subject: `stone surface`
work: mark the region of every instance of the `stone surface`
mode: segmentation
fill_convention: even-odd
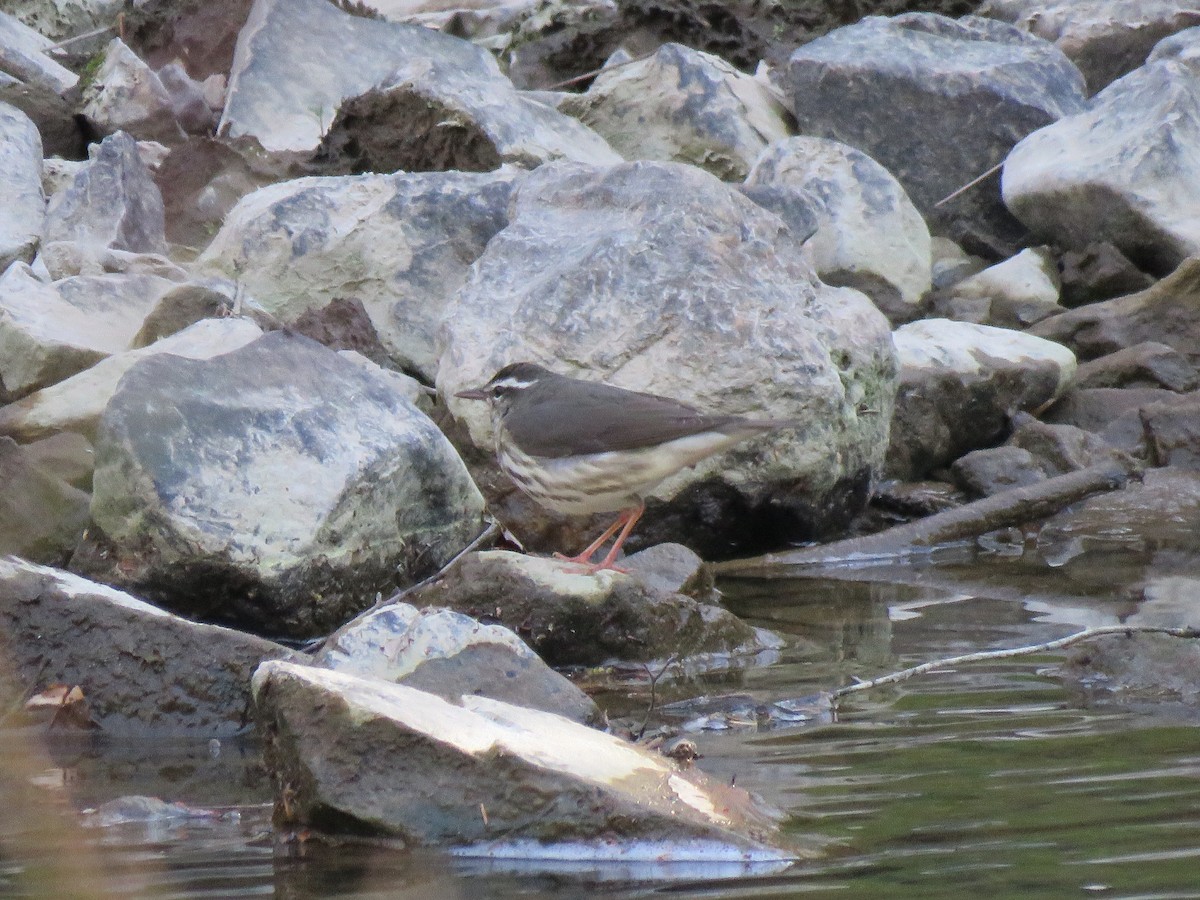
[[[625,159],[651,159],[693,164],[726,181],[743,181],[767,144],[787,138],[792,131],[790,111],[762,82],[737,70],[721,58],[669,42],[647,59],[603,71],[584,94],[571,96],[560,107],[599,133]]]
[[[1061,275],[1061,302],[1068,307],[1075,307],[1145,290],[1153,284],[1155,279],[1140,270],[1117,248],[1107,241],[1101,241],[1079,250],[1063,252],[1059,263]]]
[[[1047,422],[1073,425],[1098,434],[1110,445],[1143,458],[1147,456],[1146,433],[1142,418],[1144,408],[1159,402],[1177,399],[1175,392],[1159,388],[1074,388],[1068,392],[1044,414]]]
[[[804,45],[792,54],[786,81],[801,133],[836,139],[864,151],[895,175],[935,232],[956,239],[965,249],[993,258],[1013,255],[1025,233],[1002,205],[993,176],[941,207],[934,205],[1001,162],[1017,140],[1051,122],[1084,109],[1083,77],[1059,49],[1008,24],[971,17],[955,20],[935,15],[914,13],[889,18],[869,17]]]
[[[54,42],[10,15],[7,11],[0,11],[0,72],[7,73],[24,82],[46,88],[58,94],[63,94],[75,86],[78,81],[77,75],[44,53]]]
[[[459,169],[490,170],[507,161],[531,166],[560,157],[607,164],[619,159],[596,134],[547,106],[519,95],[488,53],[466,41],[419,27],[351,16],[323,0],[256,0],[239,40],[219,132],[230,137],[250,136],[270,152],[308,154],[317,150],[332,172]],[[333,44],[340,49],[333,57],[326,49]]]
[[[105,248],[140,253],[165,253],[164,214],[161,196],[139,155],[133,136],[120,132],[104,139],[98,146],[94,146],[91,161],[77,173],[70,187],[55,195],[48,206],[43,235],[44,244],[60,241],[78,244],[99,255]]]
[[[512,171],[491,174],[429,173],[298,179],[262,189],[242,199],[226,219],[223,227],[197,262],[196,269],[236,277],[269,312],[288,325],[340,298],[361,302],[380,341],[395,364],[432,380],[435,372],[437,329],[453,294],[466,280],[469,265],[482,253],[489,239],[507,223],[507,207],[518,174]]]
[[[1200,385],[1200,376],[1195,365],[1173,348],[1159,342],[1145,341],[1080,364],[1075,384],[1078,388],[1135,387],[1160,387],[1179,392],[1191,391]]]
[[[16,260],[31,261],[39,241],[41,221],[45,210],[45,197],[41,186],[42,141],[35,125],[22,111],[0,101],[0,189],[5,201],[0,206],[0,273]]]
[[[196,323],[210,318],[245,317],[265,331],[280,329],[281,323],[269,313],[239,283],[219,278],[211,278],[171,285],[166,291],[158,295],[148,313],[143,317],[141,325],[130,341],[130,347],[137,348],[147,347],[162,339],[175,334]]]
[[[735,655],[755,653],[779,643],[769,635],[752,628],[723,609],[654,587],[635,576],[607,570],[591,575],[557,560],[533,557],[505,551],[487,551],[468,555],[438,582],[423,589],[413,599],[420,603],[451,608],[473,616],[488,616],[516,632],[551,665],[596,665],[614,660],[647,661],[671,658],[687,659],[703,654]]]
[[[93,446],[83,435],[67,432],[63,432],[23,445],[22,450],[33,465],[42,472],[90,494],[94,464]]]
[[[68,560],[88,522],[89,495],[37,466],[34,458],[9,438],[0,437],[0,483],[5,487],[0,493],[0,555],[14,554],[36,562],[62,565]]]
[[[595,703],[568,679],[549,668],[512,630],[496,624],[485,624],[453,610],[432,608],[419,609],[405,602],[387,606],[339,631],[316,657],[315,663],[337,671],[372,677],[426,691],[455,704],[462,695],[483,696],[515,705],[548,711],[585,724],[600,717]]]
[[[20,442],[28,442],[63,431],[74,431],[92,439],[101,415],[125,372],[138,361],[152,354],[167,353],[187,358],[206,358],[230,351],[261,336],[262,330],[248,318],[207,319],[148,347],[114,355],[73,376],[0,409],[0,433],[12,436]]]
[[[1086,110],[1072,114],[1025,137],[1005,159],[1002,184],[1003,197],[1011,212],[1040,238],[1076,250],[1098,241],[1110,241],[1140,268],[1164,276],[1185,258],[1200,251],[1200,220],[1194,215],[1200,196],[1200,73],[1179,61],[1169,60],[1144,65],[1100,91]]]
[[[432,422],[389,379],[300,336],[275,331],[243,347],[205,361],[160,354],[139,360],[121,379],[97,430],[91,529],[73,559],[71,568],[138,591],[170,608],[275,634],[306,637],[331,630],[401,583],[410,583],[437,570],[479,532],[483,501],[460,460]]]
[[[1017,331],[939,319],[927,319],[897,328],[894,338],[901,363],[901,383],[893,421],[887,467],[890,477],[919,479],[971,450],[993,445],[1008,429],[1010,416],[1018,410],[1036,410],[1052,402],[1068,387],[1076,369],[1075,356],[1064,346]]]
[[[524,709],[481,697],[464,697],[461,706],[404,686],[282,662],[270,662],[260,667],[253,680],[255,701],[267,743],[266,759],[276,785],[281,824],[397,836],[418,844],[467,844],[499,839],[524,841],[530,855],[551,842],[602,839],[705,842],[710,858],[782,858],[769,844],[777,839],[778,814],[756,804],[740,789],[722,786],[659,755],[552,714]]]
[[[629,556],[622,560],[622,566],[651,588],[687,595],[706,602],[717,602],[720,596],[715,590],[714,577],[711,570],[698,555],[685,546],[674,543],[662,543],[647,548]]]
[[[1180,353],[1194,366],[1200,366],[1200,278],[1200,259],[1188,259],[1171,274],[1146,290],[1130,295],[1077,308],[1043,320],[1032,327],[1030,333],[1067,345],[1082,359],[1092,359],[1147,341],[1168,345]]]
[[[805,250],[817,274],[826,284],[856,288],[867,295],[893,322],[913,319],[922,299],[931,286],[931,245],[929,232],[922,217],[898,181],[888,171],[865,154],[841,142],[812,137],[795,137],[772,144],[756,161],[746,184],[758,188],[797,189],[810,196],[818,230],[805,244]]]
[[[1022,251],[1017,255],[957,282],[943,291],[934,299],[933,308],[936,314],[957,320],[1008,328],[1021,329],[1065,310],[1058,302],[1060,285],[1056,261],[1048,248],[1031,248]]]
[[[169,614],[130,595],[66,572],[11,558],[0,558],[0,637],[5,655],[31,693],[56,683],[81,687],[91,715],[105,735],[138,737],[184,734],[191,738],[224,737],[244,731],[251,725],[250,677],[262,660],[292,658],[297,655],[278,644],[228,629],[191,622]]]
[[[84,89],[81,113],[101,136],[124,131],[138,139],[159,141],[168,144],[181,142],[186,137],[174,114],[171,95],[155,72],[118,38],[113,38],[105,49],[103,63]]]
[[[1155,44],[1169,35],[1200,23],[1200,9],[1188,0],[1000,0],[986,0],[978,14],[1001,19],[1055,44],[1079,67],[1087,82],[1089,93],[1095,93],[1113,81],[1142,65]]]
[[[565,373],[675,398],[708,411],[802,420],[803,430],[785,429],[708,459],[666,481],[652,494],[650,508],[631,540],[631,549],[669,539],[684,543],[706,557],[737,555],[758,544],[839,529],[863,505],[881,457],[890,418],[895,362],[886,320],[863,294],[820,284],[782,221],[707,173],[674,163],[638,162],[599,170],[570,164],[545,165],[525,178],[510,208],[509,225],[491,240],[447,312],[437,385],[451,412],[467,425],[472,443],[490,456],[492,428],[485,404],[453,398],[458,390],[483,384],[505,363],[531,359]],[[504,485],[490,495],[493,511],[525,540],[538,537],[529,509],[505,512]]]
[[[52,41],[58,41],[110,24],[123,5],[123,0],[7,0],[5,10],[25,24]]]

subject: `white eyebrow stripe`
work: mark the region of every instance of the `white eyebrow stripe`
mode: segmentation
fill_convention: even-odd
[[[492,388],[501,388],[524,389],[532,386],[536,382],[530,381],[523,381],[514,377],[506,377],[506,378],[492,383]]]

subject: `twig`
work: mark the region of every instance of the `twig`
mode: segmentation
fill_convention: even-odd
[[[627,66],[644,61],[655,54],[652,52],[631,60],[601,67],[563,81],[548,86],[543,90],[553,91],[579,83],[602,73],[614,71]]]
[[[492,521],[481,533],[455,555],[436,572],[416,583],[395,592],[387,598],[378,600],[369,608],[360,613],[312,647],[306,647],[307,652],[318,653],[335,643],[342,634],[370,615],[385,606],[400,602],[406,597],[424,588],[440,579],[462,558],[475,550],[498,534],[500,529],[497,522]]]
[[[669,656],[657,673],[650,674],[650,700],[642,723],[638,731],[638,741],[643,737],[651,715],[656,707],[656,683],[670,667],[678,662],[680,657],[678,651]]]
[[[1200,639],[1200,628],[1189,626],[1172,628],[1161,626],[1139,625],[1113,625],[1088,628],[1064,637],[1039,644],[998,650],[976,652],[928,662],[873,679],[854,683],[833,691],[831,696],[834,701],[848,694],[902,681],[934,670],[975,662],[1002,659],[1061,649],[1096,637],[1115,634],[1156,633],[1189,639]]]
[[[90,31],[82,34],[76,35],[44,48],[42,52],[47,54],[62,49],[74,43],[98,36],[114,29],[117,25],[111,24]]]
[[[974,179],[940,200],[933,204],[934,208],[939,207],[949,202],[980,183],[1004,167],[1004,162],[1003,160]]]

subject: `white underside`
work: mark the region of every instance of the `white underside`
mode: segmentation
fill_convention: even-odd
[[[710,432],[681,438],[655,447],[562,458],[530,457],[513,447],[501,449],[498,455],[501,468],[526,493],[543,506],[564,514],[579,515],[617,511],[636,506],[665,479],[679,471],[740,442],[754,434],[745,432],[732,435]]]

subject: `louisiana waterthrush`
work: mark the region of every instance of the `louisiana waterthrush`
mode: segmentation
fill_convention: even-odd
[[[676,400],[559,375],[529,361],[507,365],[482,387],[457,392],[455,397],[488,401],[491,411],[499,466],[525,494],[552,511],[572,515],[622,511],[616,521],[577,557],[560,557],[586,566],[589,571],[618,568],[613,564],[621,547],[645,509],[645,496],[671,475],[752,436],[795,424],[791,421],[749,419],[731,415],[709,415]],[[590,563],[591,557],[619,530],[616,541],[600,564]]]

